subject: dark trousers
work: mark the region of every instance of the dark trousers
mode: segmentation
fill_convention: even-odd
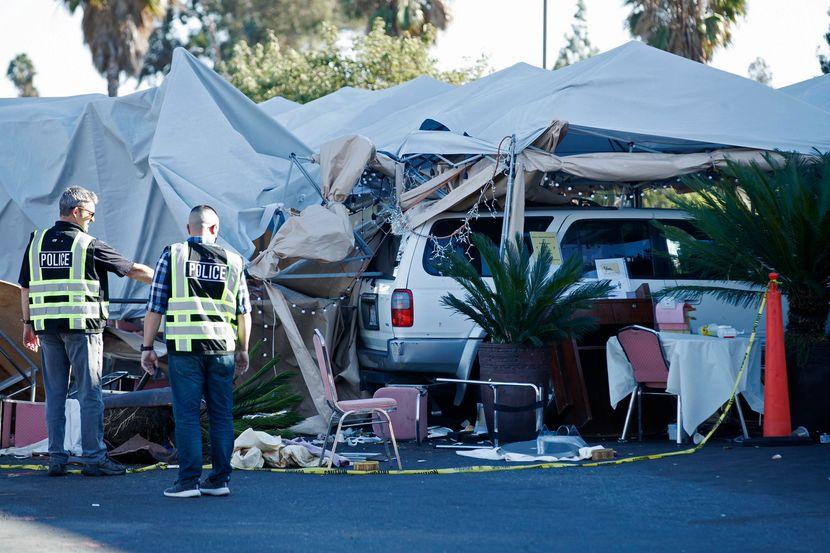
[[[230,462],[234,440],[232,410],[233,401],[232,386],[234,367],[234,355],[170,354],[169,367],[175,422],[175,433],[179,464],[178,482],[187,485],[198,482],[202,471],[202,437],[200,423],[201,399],[206,399],[211,447],[212,470],[208,478],[215,483],[229,482],[231,470]]]

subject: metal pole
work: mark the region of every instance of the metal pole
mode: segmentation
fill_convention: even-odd
[[[515,152],[516,138],[514,133],[511,137],[509,153],[510,163],[508,180],[506,194],[506,198],[503,216],[503,224],[501,233],[500,248],[499,252],[502,259],[504,257],[508,241],[512,238],[508,236],[510,220],[510,215],[512,207],[512,200],[515,172],[515,168],[516,156]]]
[[[543,65],[543,69],[546,69],[547,49],[547,0],[543,0],[543,35],[542,39],[543,45],[542,59]]]

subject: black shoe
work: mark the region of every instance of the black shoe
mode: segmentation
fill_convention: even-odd
[[[48,471],[48,476],[53,477],[63,476],[67,475],[67,467],[65,462],[56,462],[50,461]]]
[[[82,470],[82,474],[85,476],[109,476],[124,475],[126,472],[126,468],[121,464],[116,462],[107,456],[104,460],[99,463],[93,464],[85,464]]]
[[[200,497],[201,495],[200,489],[198,483],[186,484],[186,485],[176,482],[174,485],[168,488],[163,492],[165,497],[184,498]]]
[[[226,496],[230,494],[230,491],[227,482],[223,483],[213,483],[207,478],[199,484],[199,488],[202,495],[219,496]]]

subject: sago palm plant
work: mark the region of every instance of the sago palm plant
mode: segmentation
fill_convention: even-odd
[[[450,293],[441,298],[442,304],[454,311],[463,315],[481,327],[493,343],[541,346],[554,343],[572,337],[579,338],[597,326],[594,318],[576,312],[589,308],[594,300],[607,297],[612,288],[608,281],[580,282],[582,275],[582,261],[576,257],[570,258],[555,271],[551,271],[553,259],[549,247],[544,243],[534,257],[520,234],[507,246],[504,258],[500,257],[498,248],[484,235],[474,234],[471,239],[492,274],[492,287],[481,275],[465,255],[451,250],[438,264],[441,273],[452,278],[462,286],[467,293],[462,299]]]
[[[666,228],[667,236],[679,243],[679,261],[685,268],[708,280],[722,281],[723,285],[708,287],[681,287],[664,290],[663,295],[686,297],[710,294],[736,305],[756,305],[772,271],[779,274],[781,292],[788,300],[787,341],[815,340],[824,336],[830,299],[830,155],[804,157],[797,154],[782,154],[766,158],[773,170],[767,171],[755,164],[746,165],[729,162],[722,172],[721,179],[713,181],[697,176],[685,179],[685,183],[698,194],[694,201],[680,197],[674,202],[694,217],[696,225],[710,240],[700,241],[676,228]],[[726,281],[737,281],[744,284],[746,289],[731,288]]]

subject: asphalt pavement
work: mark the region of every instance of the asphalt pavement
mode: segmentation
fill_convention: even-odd
[[[587,551],[696,551],[733,549],[759,551],[827,551],[830,540],[830,445],[772,448],[739,447],[727,442],[714,442],[695,454],[614,466],[418,476],[384,475],[361,476],[281,474],[236,471],[231,482],[232,495],[225,498],[168,499],[161,493],[176,477],[171,470],[104,478],[81,477],[47,478],[44,472],[0,470],[0,551],[192,552],[215,551],[538,551],[582,550]],[[410,444],[401,451],[406,469],[477,464],[448,451]],[[664,442],[605,444],[626,455],[672,450],[676,446]]]

